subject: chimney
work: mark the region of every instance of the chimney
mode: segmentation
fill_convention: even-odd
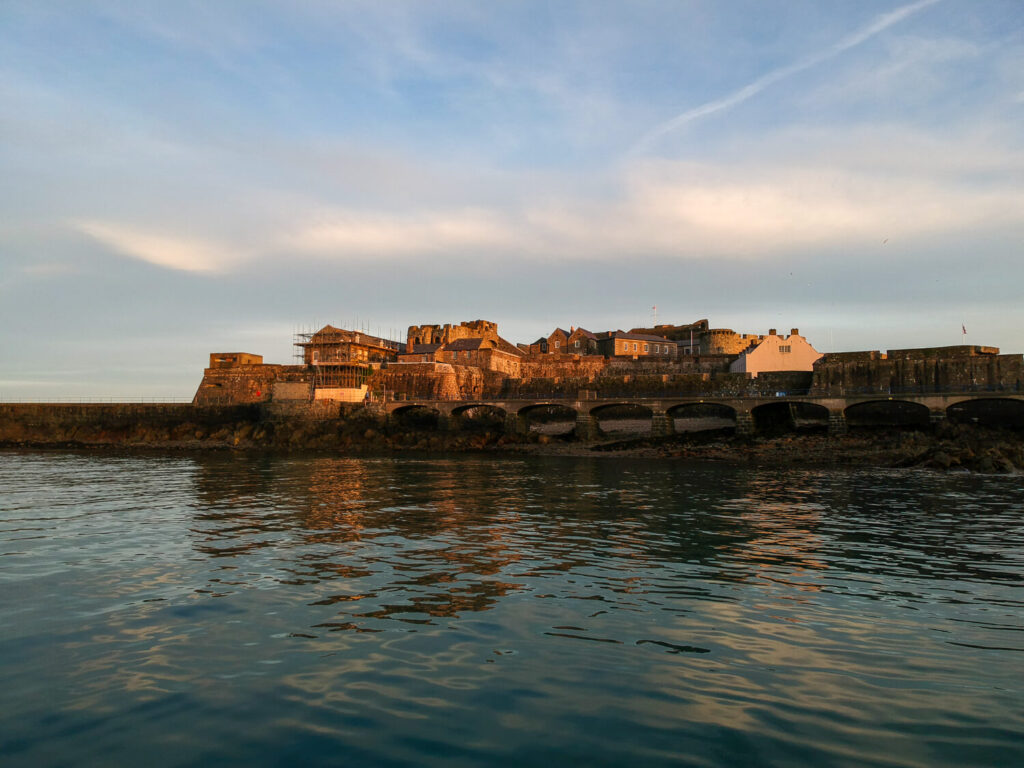
[[[773,328],[769,330],[769,336],[776,336],[777,334],[777,330],[774,328]]]
[[[792,328],[790,332],[791,337],[792,336],[798,336],[799,334],[799,329],[797,328]]]

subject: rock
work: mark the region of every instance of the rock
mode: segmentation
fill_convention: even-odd
[[[1012,461],[1011,461],[1005,457],[1000,457],[994,461],[995,469],[998,472],[1004,474],[1011,474],[1015,472],[1016,468]]]

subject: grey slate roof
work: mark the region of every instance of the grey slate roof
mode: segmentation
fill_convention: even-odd
[[[610,334],[609,338],[643,341],[662,343],[663,342],[668,342],[669,340],[663,337],[650,335],[618,331]]]
[[[415,344],[413,345],[411,354],[431,354],[437,351],[442,345],[440,344],[433,343],[429,344]],[[407,353],[403,352],[401,353],[405,354]]]

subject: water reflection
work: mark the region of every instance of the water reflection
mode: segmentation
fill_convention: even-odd
[[[163,744],[175,731],[178,762],[280,763],[290,743],[314,762],[342,752],[363,764],[530,764],[550,761],[676,764],[682,759],[750,765],[774,754],[788,764],[1002,764],[1024,734],[1019,677],[1024,532],[1019,524],[1024,492],[1011,479],[875,472],[822,473],[612,460],[457,457],[426,459],[218,456],[135,458],[25,455],[0,467],[0,488],[7,488],[0,524],[4,627],[1,732],[26,734],[19,742],[0,736],[0,750],[34,760],[53,731],[86,762],[131,755],[125,744]],[[245,732],[231,752],[222,734]]]

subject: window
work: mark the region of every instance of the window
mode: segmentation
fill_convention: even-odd
[[[791,352],[791,345],[780,345],[779,349],[779,353],[786,354]]]
[[[644,343],[643,348],[643,350],[646,354],[649,350],[649,345],[650,344]]]
[[[635,352],[636,352],[638,348],[638,344],[634,342],[632,345],[632,351]]]
[[[577,338],[574,343],[575,348],[579,348],[580,344],[580,342]]]
[[[660,351],[660,345],[656,344],[655,344],[654,348],[654,352],[657,353],[661,352]]]
[[[560,340],[555,340],[554,345],[555,348],[558,349],[560,345]]]

